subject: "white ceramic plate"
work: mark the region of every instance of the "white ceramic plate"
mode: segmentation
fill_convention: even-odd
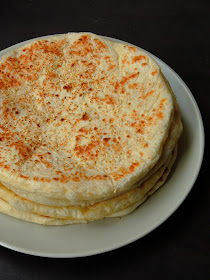
[[[156,228],[166,220],[180,205],[186,197],[193,186],[198,175],[202,161],[204,148],[204,131],[201,116],[197,105],[189,89],[179,76],[168,66],[164,62],[152,55],[160,66],[163,73],[169,81],[180,105],[183,120],[184,130],[180,142],[177,160],[172,172],[164,186],[159,190],[135,211],[131,214],[120,219],[105,219],[87,224],[63,226],[59,227],[53,226],[48,227],[21,221],[0,213],[0,244],[8,248],[21,252],[33,255],[51,257],[77,257],[93,255],[109,251],[121,247],[134,241],[144,236]],[[0,52],[0,57],[13,49],[21,46],[29,41],[12,46]]]

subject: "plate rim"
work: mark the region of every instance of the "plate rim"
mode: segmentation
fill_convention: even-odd
[[[173,213],[177,210],[184,201],[189,194],[193,187],[196,181],[200,171],[202,164],[204,155],[205,143],[205,135],[204,126],[201,113],[198,105],[190,89],[179,75],[167,64],[162,60],[150,52],[140,47],[128,42],[118,39],[106,36],[98,35],[104,38],[117,42],[125,43],[129,45],[134,46],[142,50],[155,59],[157,63],[161,63],[168,69],[172,72],[173,76],[176,76],[181,84],[182,87],[184,87],[187,94],[188,99],[192,102],[197,118],[199,126],[199,140],[200,144],[199,157],[196,168],[196,172],[193,173],[192,183],[185,193],[176,205],[176,207],[171,210],[165,215],[159,221],[155,223],[148,229],[142,234],[133,236],[122,241],[117,244],[110,245],[105,248],[92,249],[92,250],[88,252],[72,253],[74,254],[68,253],[41,253],[28,249],[23,248],[3,242],[2,242],[0,238],[0,245],[11,250],[22,253],[35,256],[53,258],[72,258],[90,256],[112,251],[125,246],[138,240],[142,238],[148,234],[153,231],[170,218]],[[5,55],[12,50],[24,44],[30,43],[35,40],[44,39],[53,36],[63,35],[63,33],[59,34],[55,34],[38,37],[23,41],[8,47],[0,51],[0,58]]]

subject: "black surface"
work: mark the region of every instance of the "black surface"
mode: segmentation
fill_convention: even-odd
[[[121,39],[137,45],[149,51],[159,57],[174,69],[182,78],[191,90],[199,106],[203,117],[206,135],[206,145],[204,161],[197,181],[188,197],[176,212],[161,226],[143,238],[129,245],[111,252],[91,257],[74,259],[52,259],[29,256],[9,250],[0,246],[0,280],[11,279],[116,279],[210,279],[210,239],[209,222],[210,212],[209,201],[210,197],[209,166],[209,148],[210,72],[210,23],[209,19],[210,1],[148,1],[77,1],[34,1],[1,1],[0,14],[0,49],[28,39],[44,35],[74,31],[88,31]]]

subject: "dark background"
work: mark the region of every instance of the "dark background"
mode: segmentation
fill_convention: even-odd
[[[198,104],[203,118],[206,136],[206,145],[204,161],[197,181],[188,197],[175,213],[161,226],[143,238],[129,245],[114,251],[95,256],[75,259],[53,259],[29,256],[9,250],[0,246],[0,280],[15,279],[21,280],[30,279],[144,279],[210,279],[210,235],[209,224],[210,210],[209,203],[210,199],[209,164],[209,149],[210,83],[210,23],[209,19],[210,9],[210,1],[178,1],[147,0],[137,1],[81,1],[77,0],[71,1],[29,1],[1,1],[0,12],[0,50],[25,40],[44,35],[77,31],[88,31],[124,40],[137,45],[156,55],[174,69],[186,83],[192,92]]]

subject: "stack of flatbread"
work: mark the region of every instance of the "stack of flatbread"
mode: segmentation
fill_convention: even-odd
[[[1,58],[0,65],[0,212],[24,220],[47,225],[59,225],[88,222],[108,217],[120,217],[133,211],[164,183],[176,158],[178,140],[182,131],[179,108],[169,84],[156,63],[147,53],[133,46],[112,41],[90,33],[71,33],[34,41],[19,48]]]

